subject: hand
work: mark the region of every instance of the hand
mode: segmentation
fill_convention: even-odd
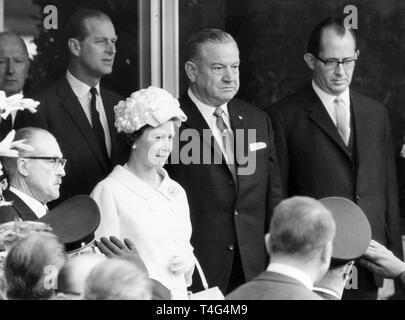
[[[100,238],[100,241],[96,241],[96,244],[100,251],[109,258],[120,258],[130,260],[137,264],[141,269],[147,273],[147,269],[135,247],[135,246],[131,240],[126,238],[123,242],[115,236],[111,236],[109,239],[105,237]]]
[[[378,300],[387,300],[392,296],[395,294],[395,288],[394,281],[391,279],[384,279],[384,281],[383,286],[378,289],[377,301]]]
[[[377,242],[372,239],[366,252],[359,261],[359,263],[376,274],[384,277],[392,279],[396,277],[401,273],[405,271],[405,263],[396,257],[395,257],[393,253],[384,246]]]
[[[170,261],[169,264],[169,268],[173,273],[178,274],[185,274],[190,270],[192,269],[194,265],[194,261],[193,257],[194,256],[189,254],[181,255],[176,254]]]

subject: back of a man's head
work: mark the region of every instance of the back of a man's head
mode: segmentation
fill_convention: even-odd
[[[74,299],[83,297],[84,291],[84,287],[85,281],[87,277],[95,266],[107,259],[103,256],[95,254],[81,254],[83,255],[76,256],[68,260],[63,266],[60,271],[58,275],[57,287],[57,291],[59,296],[63,296],[69,299]]]
[[[270,228],[269,250],[272,257],[283,256],[295,257],[298,259],[309,260],[328,244],[332,242],[335,232],[335,224],[331,214],[320,202],[308,197],[293,197],[283,201],[276,207],[271,221]]]
[[[66,258],[63,245],[58,240],[56,236],[49,232],[37,232],[19,241],[12,247],[5,260],[4,271],[7,289],[7,295],[8,299],[49,299],[53,297],[57,274],[64,263]]]
[[[137,265],[132,262],[125,260],[112,258],[102,262],[93,268],[85,282],[84,299],[87,300],[150,300],[152,296],[152,288],[150,280],[145,272],[140,269]]]

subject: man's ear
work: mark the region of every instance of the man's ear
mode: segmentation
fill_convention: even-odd
[[[28,58],[27,57],[28,61],[27,59],[27,64],[25,72],[25,79],[29,78],[28,77],[29,70],[30,66],[30,59]]]
[[[80,43],[78,39],[72,38],[71,37],[68,41],[68,47],[70,52],[75,56],[79,56],[81,47],[80,48]]]
[[[188,77],[191,82],[195,82],[196,80],[196,75],[198,71],[197,65],[193,62],[191,61],[187,61],[185,64],[185,71]]]
[[[304,55],[304,59],[308,66],[311,70],[314,70],[315,66],[314,68],[315,62],[315,58],[311,53],[307,53]]]
[[[29,165],[27,160],[22,158],[18,158],[20,159],[17,159],[17,169],[20,174],[24,176],[28,176],[29,174],[28,165]]]
[[[320,258],[323,263],[328,263],[329,266],[330,262],[330,261],[332,257],[333,246],[333,242],[332,241],[328,241],[321,252]]]
[[[266,233],[264,239],[267,252],[270,254],[270,233]]]

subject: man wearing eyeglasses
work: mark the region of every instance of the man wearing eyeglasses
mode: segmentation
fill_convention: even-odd
[[[6,201],[12,201],[11,205],[3,206],[0,207],[0,223],[12,221],[19,217],[23,220],[36,220],[42,217],[48,212],[47,203],[58,198],[60,194],[60,186],[62,182],[62,178],[65,174],[64,168],[67,160],[62,158],[62,154],[57,141],[54,136],[44,129],[28,127],[16,131],[14,141],[23,140],[34,149],[30,151],[19,150],[20,154],[20,158],[11,158],[3,157],[1,161],[3,165],[3,169],[9,180],[10,188],[5,191],[3,195]]]
[[[373,239],[388,245],[396,254],[401,255],[397,190],[391,138],[391,130],[385,107],[373,100],[352,90],[350,86],[355,66],[360,59],[353,30],[347,29],[339,19],[328,18],[315,27],[310,36],[307,49],[304,59],[313,74],[313,81],[304,88],[267,109],[271,116],[275,133],[275,140],[285,197],[303,195],[318,198],[334,196],[344,197],[356,203],[366,214],[371,226]],[[358,277],[351,280],[352,290],[346,290],[343,298],[360,299],[377,299],[377,288],[383,284],[382,278],[374,278],[372,273],[357,265]]]

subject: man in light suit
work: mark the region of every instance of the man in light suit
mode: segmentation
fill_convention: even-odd
[[[188,119],[180,128],[179,161],[175,161],[175,147],[167,169],[170,176],[181,184],[187,193],[193,230],[191,242],[210,286],[218,286],[224,292],[228,292],[259,274],[265,268],[267,256],[263,240],[274,207],[281,199],[281,186],[270,118],[258,108],[234,98],[239,88],[239,53],[237,45],[232,36],[222,30],[208,29],[198,33],[191,38],[187,46],[187,60],[185,68],[189,81],[189,90],[179,99],[181,107]],[[188,142],[193,145],[190,164],[183,151],[188,147]],[[198,290],[197,281],[193,281],[193,291]],[[194,138],[189,142],[187,136]]]
[[[308,197],[294,197],[282,201],[275,209],[271,222],[269,236],[266,241],[271,261],[266,271],[251,281],[241,286],[225,298],[229,300],[323,300],[320,296],[312,292],[314,283],[322,278],[329,268],[332,251],[332,245],[335,232],[335,223],[331,214],[320,202]]]
[[[17,130],[13,141],[23,140],[34,149],[31,151],[19,150],[19,158],[2,157],[1,161],[9,180],[10,188],[3,193],[5,200],[11,202],[10,205],[0,206],[0,223],[14,221],[16,217],[25,220],[36,220],[44,215],[48,212],[47,203],[58,198],[60,193],[59,189],[65,174],[64,168],[66,161],[63,157],[58,144],[54,136],[45,130],[38,128],[27,127]]]
[[[354,33],[351,29],[347,30],[339,19],[328,18],[315,27],[311,34],[304,59],[313,73],[313,81],[303,89],[275,104],[267,110],[271,115],[274,127],[276,144],[285,196],[302,195],[318,198],[333,196],[344,197],[356,203],[364,212],[370,222],[373,238],[392,248],[399,255],[401,251],[400,244],[397,187],[391,136],[391,130],[386,110],[381,104],[349,88],[356,62],[359,57]],[[375,299],[377,295],[377,284],[382,286],[382,279],[374,279],[372,274],[358,266],[359,276],[359,285],[357,290],[346,290],[345,295],[358,299]]]
[[[92,9],[82,9],[74,14],[67,23],[65,29],[65,34],[70,57],[68,69],[65,75],[53,85],[42,92],[37,98],[40,102],[37,114],[28,116],[25,121],[27,125],[39,116],[43,127],[51,132],[58,140],[62,150],[69,162],[66,168],[68,173],[61,189],[61,194],[58,203],[76,194],[89,194],[98,182],[102,180],[111,170],[113,165],[125,163],[129,150],[118,137],[114,124],[114,112],[113,107],[120,101],[120,96],[101,87],[100,80],[103,76],[111,73],[116,51],[115,45],[117,38],[114,27],[109,17],[103,13]],[[52,206],[58,204],[54,202]]]

